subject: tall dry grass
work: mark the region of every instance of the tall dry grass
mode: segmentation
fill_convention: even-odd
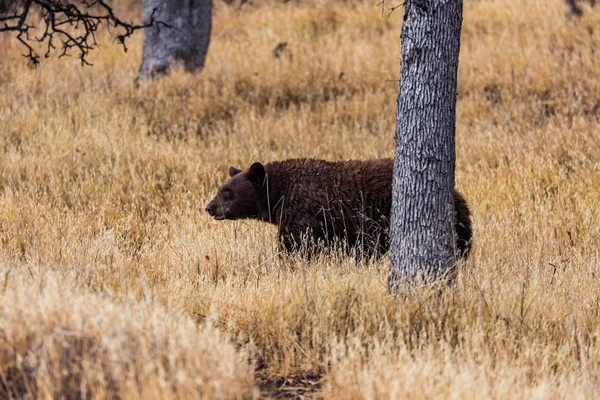
[[[592,9],[579,21],[564,20],[561,1],[466,1],[460,61],[457,120],[457,184],[473,210],[475,248],[453,287],[438,296],[420,288],[401,300],[390,297],[386,291],[387,260],[360,264],[338,255],[326,255],[310,264],[300,258],[278,259],[274,228],[255,222],[214,222],[202,209],[227,174],[227,167],[299,156],[339,159],[392,156],[399,58],[400,9],[384,19],[373,2],[260,2],[240,10],[216,4],[213,36],[205,70],[197,76],[176,71],[167,78],[135,88],[133,81],[140,61],[141,37],[134,38],[127,55],[107,40],[93,56],[94,68],[81,68],[75,60],[45,60],[38,69],[28,69],[15,40],[1,38],[0,67],[0,397],[228,398],[303,394],[328,398],[510,398],[597,397],[600,380],[599,318],[600,172],[599,158],[600,82],[596,65],[600,15]],[[288,47],[276,59],[272,50],[285,41]]]

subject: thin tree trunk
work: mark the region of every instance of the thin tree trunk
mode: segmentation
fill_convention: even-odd
[[[406,0],[405,5],[405,14],[402,32],[402,58],[400,87],[397,105],[397,119],[391,223],[391,244],[389,288],[394,292],[402,281],[426,277],[439,277],[455,265],[454,232],[455,211],[452,191],[454,187],[456,99],[458,60],[462,19],[462,0]]]
[[[142,79],[167,72],[169,67],[173,63],[180,63],[187,71],[195,71],[203,68],[209,44],[212,22],[212,0],[144,0],[143,19],[145,24],[150,23],[152,18],[169,26],[158,23],[144,30],[144,38],[142,62],[139,72],[138,78]]]

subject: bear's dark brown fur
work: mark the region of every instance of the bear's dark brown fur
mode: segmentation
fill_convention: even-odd
[[[250,218],[272,223],[279,226],[280,243],[286,251],[298,250],[302,242],[310,249],[315,250],[319,244],[330,245],[338,241],[367,255],[374,254],[381,255],[389,250],[389,217],[391,212],[393,164],[393,159],[381,159],[361,161],[355,160],[332,162],[314,159],[292,159],[263,165],[257,162],[244,172],[230,166],[231,178],[220,187],[216,196],[206,207],[206,211],[217,220]],[[458,256],[466,257],[469,253],[472,235],[470,213],[466,202],[459,192],[453,191],[457,216],[456,225],[457,238],[456,247]]]

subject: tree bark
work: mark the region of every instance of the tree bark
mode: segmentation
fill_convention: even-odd
[[[454,245],[454,224],[456,219],[453,196],[455,164],[455,134],[457,75],[463,0],[407,0],[401,38],[402,42],[402,58],[399,94],[397,104],[397,118],[391,222],[391,243],[389,289],[394,292],[402,281],[437,278],[450,271],[456,261]]]
[[[0,0],[0,14],[4,14],[12,11],[15,10],[24,5],[25,1],[26,0]]]
[[[138,75],[139,80],[166,73],[172,63],[179,63],[188,71],[195,71],[203,68],[209,44],[212,24],[212,0],[144,0],[143,7],[143,16],[144,24],[149,24],[152,20],[167,24],[154,24],[150,27],[145,29],[142,62]]]

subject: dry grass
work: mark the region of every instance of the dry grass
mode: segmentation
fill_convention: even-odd
[[[600,260],[597,252],[600,245],[600,81],[595,61],[600,41],[600,13],[589,10],[580,21],[565,21],[561,1],[466,1],[460,64],[457,139],[457,184],[473,208],[475,249],[452,289],[437,297],[420,288],[404,299],[392,299],[386,292],[387,260],[357,265],[350,259],[330,254],[309,265],[301,259],[278,260],[274,228],[255,222],[214,222],[202,210],[231,165],[246,167],[251,163],[305,155],[330,159],[392,156],[397,83],[399,56],[400,9],[384,20],[374,4],[358,2],[259,3],[236,11],[217,3],[213,37],[205,70],[197,76],[176,71],[168,78],[137,88],[132,84],[140,61],[141,36],[131,43],[128,55],[108,42],[93,56],[94,68],[81,68],[75,60],[47,60],[35,71],[25,65],[16,42],[1,38],[0,60],[0,397],[182,398],[199,396],[227,398],[301,394],[338,398],[468,398],[597,397],[600,385]],[[289,43],[278,59],[272,53],[280,42]]]

